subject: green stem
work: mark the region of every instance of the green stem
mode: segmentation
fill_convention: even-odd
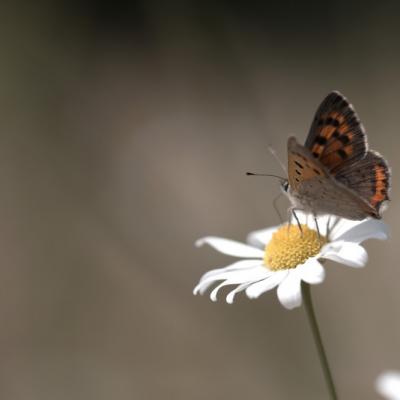
[[[324,376],[329,394],[331,400],[336,400],[338,399],[336,391],[325,350],[322,341],[317,321],[315,314],[311,296],[310,284],[302,282],[302,294],[306,311],[312,332],[314,340],[317,350],[320,361],[321,366]]]

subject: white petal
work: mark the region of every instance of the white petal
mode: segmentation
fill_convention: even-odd
[[[205,291],[204,287],[208,287],[212,283],[218,281],[223,280],[210,294],[211,300],[216,301],[218,291],[223,287],[228,285],[249,283],[256,282],[260,280],[265,278],[269,273],[267,269],[263,266],[259,266],[250,269],[234,271],[229,271],[209,278],[205,280],[199,284],[200,286],[198,290],[202,295]]]
[[[302,301],[301,292],[301,280],[299,275],[295,269],[292,269],[278,287],[277,294],[280,301],[282,305],[286,308],[290,310],[300,306]]]
[[[341,240],[356,243],[360,243],[368,239],[377,239],[384,240],[388,238],[389,230],[388,226],[384,222],[374,219],[366,219],[360,223],[351,227],[336,238],[333,239],[337,240]]]
[[[204,280],[206,279],[204,279],[199,282],[193,290],[193,294],[196,295],[199,293],[201,295],[202,295],[206,292],[208,288],[214,284],[217,280],[211,279]]]
[[[267,243],[271,240],[273,233],[277,231],[279,228],[279,226],[274,226],[276,227],[272,227],[252,232],[247,236],[247,243],[248,243],[253,246],[261,248],[264,248]]]
[[[224,238],[208,236],[197,240],[195,244],[199,247],[205,244],[207,244],[214,248],[218,251],[224,254],[237,257],[252,258],[263,258],[265,252],[259,249],[239,242]]]
[[[341,235],[362,223],[364,221],[358,221],[350,220],[343,218],[336,218],[336,221],[334,218],[331,224],[329,239],[332,241],[338,239]]]
[[[210,294],[210,299],[214,302],[218,301],[217,300],[217,294],[220,289],[225,286],[229,284],[227,283],[225,281],[221,283],[212,290]]]
[[[207,272],[201,277],[200,281],[209,277],[213,276],[222,272],[243,269],[251,268],[257,266],[262,265],[263,261],[259,259],[247,259],[243,260],[237,261],[233,263],[226,267],[211,270]]]
[[[388,371],[378,376],[376,383],[376,389],[378,393],[387,399],[392,400],[400,400],[400,373],[396,371]]]
[[[258,298],[262,294],[272,289],[278,285],[287,276],[288,272],[287,270],[281,270],[283,271],[272,272],[270,276],[258,282],[251,284],[246,290],[246,294],[250,299]]]
[[[239,283],[246,282],[253,279],[252,277],[258,272],[261,272],[265,274],[269,271],[262,265],[259,259],[256,264],[255,262],[251,268],[241,268],[235,269],[237,262],[225,268],[210,271],[203,276],[200,280],[197,286],[194,288],[193,293],[195,295],[198,293],[202,294],[214,283],[218,281],[225,280],[235,280],[231,283]]]
[[[262,278],[269,275],[269,270],[263,266],[259,263],[260,264],[255,265],[251,268],[232,270],[222,269],[222,272],[212,275],[206,277],[201,279],[200,283],[205,283],[210,281],[214,282],[222,280],[228,280],[233,282],[231,283],[241,283],[257,279],[260,274]]]
[[[199,292],[202,296],[205,292],[215,281],[211,280],[207,281],[201,281],[197,284],[193,290],[193,294],[196,295],[197,295]]]
[[[345,242],[334,242],[326,245],[322,248],[320,256],[322,258],[328,259],[344,264],[348,266],[357,268],[365,266],[368,260],[368,255],[365,249],[360,245],[355,243]]]
[[[302,280],[310,284],[318,284],[324,281],[325,275],[325,270],[323,266],[314,258],[310,258],[306,263],[300,265],[296,268]]]
[[[238,286],[228,294],[226,298],[226,302],[229,304],[232,304],[234,300],[235,295],[240,292],[246,289],[252,283],[245,283]]]

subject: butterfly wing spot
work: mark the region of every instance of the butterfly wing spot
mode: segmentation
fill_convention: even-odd
[[[342,135],[347,134],[345,133],[351,132],[351,126],[354,125],[350,123],[350,120],[349,123],[345,123],[341,124],[338,128],[338,132]]]
[[[346,150],[342,149],[339,149],[337,152],[337,153],[342,160],[344,160],[348,158],[348,154],[347,154]]]
[[[323,137],[327,140],[322,144],[326,144],[333,134],[338,128],[330,124],[326,125],[322,128],[320,133],[315,139],[316,141],[318,137]]]
[[[327,138],[323,136],[317,136],[315,140],[318,145],[322,145],[321,146],[326,144],[327,142]]]
[[[317,175],[321,175],[321,171],[315,168],[313,168],[313,170]]]
[[[331,125],[335,127],[339,127],[340,123],[339,120],[332,116],[328,116],[328,118],[326,118],[325,124],[327,125]]]
[[[374,185],[373,186],[374,192],[371,200],[371,204],[375,207],[379,207],[385,200],[389,200],[388,192],[389,182],[388,183],[389,174],[388,169],[385,163],[381,162],[381,163],[374,165],[374,171],[375,175],[373,180]]]
[[[322,116],[322,117],[318,119],[318,117],[314,118],[319,122],[317,122],[318,126],[327,125],[331,125],[335,127],[337,127],[340,125],[341,121],[339,120],[342,120],[338,118],[339,114],[335,113],[330,113],[332,114],[326,114]]]
[[[301,169],[304,169],[304,166],[300,163],[298,161],[294,161],[297,166]]]
[[[338,135],[338,140],[342,142],[344,144],[342,145],[347,145],[350,141],[350,137],[344,134],[345,135],[339,136]]]
[[[371,190],[372,194],[375,194],[375,190],[377,181],[375,175],[370,179]],[[363,176],[361,177],[365,179],[365,175],[361,175]]]

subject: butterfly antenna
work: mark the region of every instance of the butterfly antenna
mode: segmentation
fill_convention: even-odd
[[[258,173],[246,172],[246,175],[249,176],[261,176],[274,177],[280,180],[281,181],[286,181],[286,178],[277,175],[271,174],[264,174]]]
[[[270,145],[266,146],[272,155],[278,162],[281,167],[285,173],[286,175],[287,173],[287,169],[285,165],[279,157],[276,152],[274,148]]]

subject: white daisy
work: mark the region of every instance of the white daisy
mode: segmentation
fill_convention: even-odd
[[[325,276],[325,271],[319,260],[324,259],[329,259],[351,267],[363,267],[367,261],[367,251],[359,244],[368,238],[385,239],[389,236],[387,226],[381,221],[369,219],[361,221],[353,221],[342,219],[336,219],[334,224],[329,216],[319,218],[318,223],[321,235],[319,238],[314,222],[309,223],[307,215],[297,212],[302,228],[302,234],[297,224],[279,226],[253,232],[248,235],[247,244],[240,243],[232,240],[212,236],[201,238],[196,243],[197,247],[207,244],[222,253],[241,259],[226,267],[212,270],[203,275],[194,290],[194,294],[202,294],[214,283],[221,281],[210,293],[211,300],[216,302],[218,291],[223,287],[229,285],[238,285],[226,297],[227,303],[232,303],[237,292],[244,291],[249,298],[256,298],[265,292],[277,287],[277,295],[282,305],[289,310],[301,305],[301,281],[313,284],[321,283]]]
[[[379,376],[376,381],[376,389],[378,393],[388,400],[400,400],[400,372],[396,371],[386,371]]]

